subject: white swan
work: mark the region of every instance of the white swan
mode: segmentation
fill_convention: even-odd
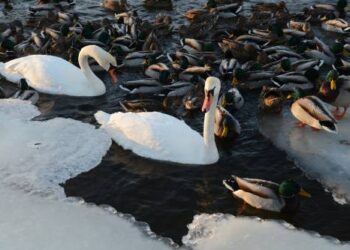
[[[97,120],[117,144],[121,145],[125,149],[131,150],[136,154],[145,157],[158,160],[167,161],[184,164],[212,164],[218,161],[219,156],[214,137],[214,126],[215,112],[221,85],[219,79],[214,77],[207,77],[204,88],[205,94],[205,99],[201,110],[205,112],[203,133],[203,137],[196,131],[192,129],[184,122],[166,114],[155,112],[125,113],[121,112],[117,112],[111,115],[99,110],[95,115],[96,120]]]
[[[8,81],[16,83],[22,78],[26,79],[29,86],[40,92],[51,94],[75,96],[97,96],[102,95],[106,92],[106,88],[104,84],[92,71],[88,63],[88,58],[91,57],[95,59],[100,66],[110,73],[113,81],[116,82],[116,60],[113,56],[97,46],[93,45],[89,45],[82,48],[79,54],[78,60],[81,69],[61,58],[55,56],[45,55],[32,55],[23,57],[4,63],[0,62],[0,74],[5,77]]]

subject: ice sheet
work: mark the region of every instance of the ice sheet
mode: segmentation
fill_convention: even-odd
[[[5,99],[0,101],[0,213],[0,250],[55,250],[126,249],[134,250],[143,249],[171,249],[169,240],[156,237],[150,230],[146,223],[136,223],[132,217],[119,214],[111,207],[99,207],[80,202],[75,199],[66,200],[59,184],[69,178],[94,167],[99,163],[111,145],[111,141],[108,135],[101,130],[96,130],[94,126],[70,119],[57,118],[46,121],[31,121],[30,119],[40,114],[36,107],[27,102],[16,100]]]
[[[169,245],[164,242],[164,240],[156,237],[150,238],[150,232],[147,233],[147,227],[143,226],[143,230],[129,219],[120,217],[121,216],[96,206],[87,206],[83,203],[58,201],[30,195],[5,189],[1,186],[0,191],[0,209],[1,213],[0,220],[0,250],[98,250],[140,250],[144,249],[155,250],[172,249]]]
[[[261,221],[256,218],[246,217],[236,217],[232,215],[216,214],[203,214],[195,216],[193,222],[188,226],[189,230],[188,234],[182,240],[184,244],[196,250],[231,250],[235,249],[246,250],[266,249],[271,250],[305,250],[314,249],[321,250],[344,249],[350,249],[350,244],[341,244],[338,240],[331,238],[323,238],[316,234],[305,231],[295,229],[289,224],[276,221]]]
[[[310,177],[316,179],[322,183],[326,189],[331,191],[336,201],[342,204],[350,202],[350,114],[348,113],[346,117],[338,123],[338,129],[339,133],[337,135],[321,131],[317,132],[312,130],[308,127],[302,129],[295,126],[296,121],[290,112],[286,107],[281,115],[266,114],[259,117],[259,125],[260,131],[274,143],[278,147],[284,150],[292,159],[296,161],[298,166]]]
[[[70,119],[57,118],[46,121],[30,121],[31,118],[39,114],[36,108],[28,102],[6,99],[0,101],[0,182],[31,193],[38,193],[48,195],[53,195],[59,197],[64,197],[62,189],[59,184],[72,177],[82,172],[87,171],[100,163],[103,157],[111,145],[111,140],[107,134],[101,130],[97,130],[94,126]]]

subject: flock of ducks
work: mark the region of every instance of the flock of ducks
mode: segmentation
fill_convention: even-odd
[[[16,20],[0,27],[0,77],[19,86],[17,93],[8,94],[0,87],[0,98],[17,98],[31,101],[34,105],[39,99],[38,92],[47,94],[91,97],[105,94],[109,87],[95,75],[103,70],[108,72],[112,80],[128,97],[119,103],[125,111],[112,114],[99,111],[94,116],[116,143],[143,157],[184,164],[212,164],[220,160],[214,137],[231,140],[240,134],[242,128],[234,115],[245,105],[241,91],[260,91],[259,108],[262,112],[281,113],[285,104],[291,103],[290,111],[298,121],[297,127],[309,126],[314,129],[337,133],[337,122],[344,117],[350,104],[350,63],[348,58],[350,50],[350,26],[346,20],[347,0],[339,0],[334,4],[316,4],[299,12],[290,12],[285,3],[257,3],[248,8],[240,0],[210,0],[201,8],[188,10],[184,15],[189,24],[173,27],[171,17],[160,12],[153,21],[140,19],[136,10],[132,10],[125,0],[103,0],[102,6],[116,14],[101,20],[82,21],[74,10],[75,0],[59,1],[41,1],[35,6],[29,8],[28,20],[26,24]],[[280,212],[294,210],[298,205],[297,193],[309,197],[297,184],[289,180],[278,184],[267,181],[233,176],[223,183],[237,197],[256,208]],[[166,114],[179,109],[194,113],[195,109],[204,112],[203,136],[178,119]],[[118,80],[118,74],[125,70],[143,71],[144,78],[122,82]],[[144,0],[145,8],[172,9],[172,0]],[[168,45],[164,46],[164,40],[173,34],[179,34],[181,38],[176,48],[172,49]],[[328,44],[316,35],[322,29],[338,38]],[[6,8],[11,9],[10,1],[5,1]],[[329,111],[329,105],[334,106],[335,110]],[[173,133],[169,134],[169,127]]]

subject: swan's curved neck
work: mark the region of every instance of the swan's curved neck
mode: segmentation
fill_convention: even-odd
[[[89,51],[82,49],[79,54],[78,60],[80,68],[83,73],[87,79],[89,86],[90,87],[94,89],[96,93],[104,94],[106,90],[106,88],[104,84],[92,71],[88,62],[89,57],[93,58],[97,61],[95,57],[97,55],[90,54]]]
[[[210,109],[205,115],[204,120],[203,133],[203,137],[205,145],[209,148],[216,148],[215,137],[214,132],[214,128],[215,116],[216,108],[218,100],[218,95],[215,95],[211,104]]]

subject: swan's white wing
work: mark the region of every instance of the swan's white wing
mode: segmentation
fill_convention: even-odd
[[[246,192],[242,190],[238,190],[232,193],[234,194],[234,195],[243,200],[251,206],[256,208],[258,209],[262,209],[271,211],[280,212],[284,205],[284,201],[283,200],[267,198],[263,198],[249,192]]]
[[[111,115],[107,123],[102,126],[119,145],[126,149],[128,149],[141,156],[158,160],[168,161],[186,164],[208,164],[205,152],[206,152],[202,136],[197,132],[192,129],[185,123],[171,116],[162,113],[156,112],[126,113],[118,112]]]
[[[8,61],[10,62],[5,63],[5,72],[10,76],[15,74],[20,75],[27,80],[29,85],[33,88],[41,92],[51,94],[60,94],[80,96],[89,95],[89,85],[85,76],[79,68],[68,62],[58,57],[46,55],[32,55]]]

